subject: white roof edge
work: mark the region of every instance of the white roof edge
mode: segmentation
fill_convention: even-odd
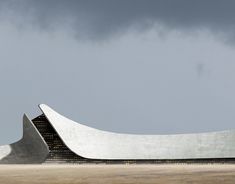
[[[147,136],[156,136],[154,135],[163,136],[169,136],[173,135],[171,136],[184,135],[193,135],[197,134],[198,135],[202,134],[219,133],[234,131],[235,131],[235,129],[225,130],[215,131],[211,131],[195,133],[185,133],[169,134],[136,134],[124,133],[120,133],[109,131],[107,131],[91,127],[75,121],[65,116],[60,114],[60,113],[57,112],[49,106],[45,104],[39,104],[38,106],[43,113],[44,113],[48,110],[45,109],[50,109],[50,111],[52,111],[58,115],[59,115],[64,118],[70,121],[70,123],[74,123],[78,125],[83,126],[87,128],[94,129],[94,130],[108,133],[122,135],[130,135]]]

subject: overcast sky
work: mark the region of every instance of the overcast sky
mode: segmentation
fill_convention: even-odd
[[[0,127],[0,144],[14,142],[22,136],[22,117],[24,112],[33,118],[41,113],[36,105],[43,103],[47,104],[63,115],[86,125],[105,130],[126,133],[155,134],[165,134],[203,132],[235,128],[235,1],[223,0],[177,0],[173,1],[167,0],[150,1],[146,0],[99,0],[95,1],[63,0],[0,0],[0,112],[1,116]]]

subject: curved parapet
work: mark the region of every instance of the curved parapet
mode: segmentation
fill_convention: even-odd
[[[119,160],[158,159],[196,159],[219,158],[235,158],[235,130],[217,132],[193,134],[162,135],[142,135],[122,134],[109,132],[95,129],[75,122],[59,114],[46,105],[42,104],[39,107],[67,147],[76,154],[85,158],[111,160]]]
[[[0,147],[0,164],[28,164],[41,163],[45,160],[49,153],[49,150],[47,145],[29,118],[25,115],[23,117],[23,135],[22,139],[15,143],[9,145],[1,146]]]

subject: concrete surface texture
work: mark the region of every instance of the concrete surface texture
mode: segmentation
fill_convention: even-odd
[[[86,158],[99,159],[153,159],[186,159],[209,158],[235,158],[235,130],[217,132],[193,134],[162,135],[142,135],[122,134],[109,132],[95,129],[73,121],[59,114],[45,104],[38,105],[63,141],[68,148],[76,154]]]
[[[49,150],[47,145],[29,118],[25,115],[23,117],[23,135],[22,139],[15,143],[9,145],[1,146],[0,147],[0,164],[30,164],[43,163],[46,158],[49,152]]]

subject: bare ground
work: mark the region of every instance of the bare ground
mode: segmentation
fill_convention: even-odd
[[[205,164],[201,165],[191,164],[193,165],[179,164],[173,164],[171,165],[0,165],[0,184],[43,184],[47,183],[54,184],[86,184],[90,183],[101,184],[117,184],[121,183],[128,184],[159,184],[157,183],[166,184],[182,184],[187,183],[193,184],[197,183],[204,184],[235,184],[235,165],[217,164],[207,165]]]

